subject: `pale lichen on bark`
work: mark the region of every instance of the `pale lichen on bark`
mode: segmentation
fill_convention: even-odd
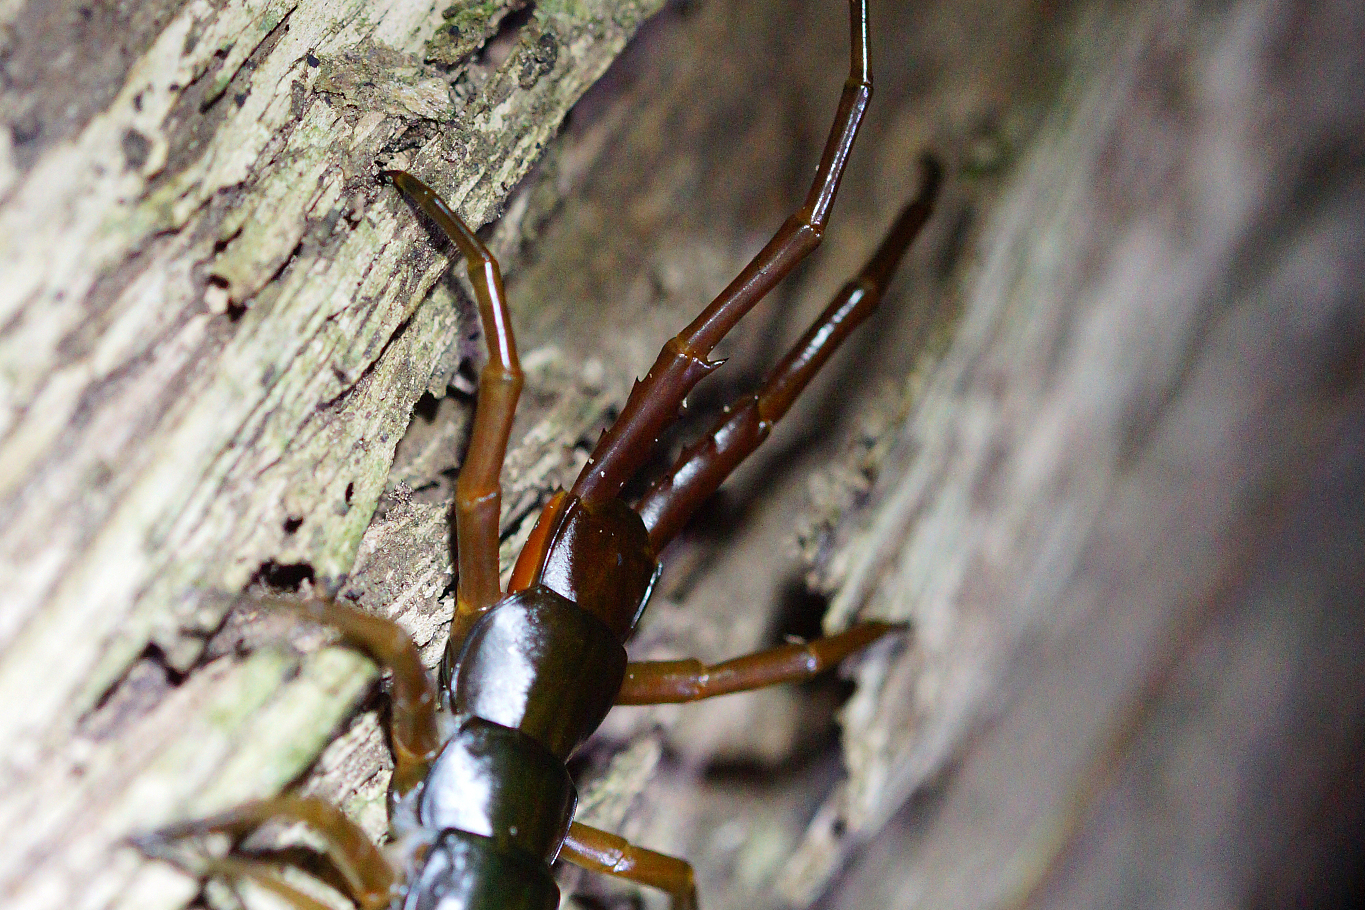
[[[356,655],[324,652],[302,664],[263,652],[173,690],[167,683],[192,666],[235,595],[264,567],[293,566],[325,590],[348,574],[415,401],[428,389],[443,396],[465,324],[448,289],[429,293],[446,269],[411,210],[375,182],[376,167],[404,159],[424,169],[476,225],[488,221],[535,162],[577,97],[594,82],[657,3],[542,4],[509,43],[507,57],[463,97],[454,86],[478,61],[433,68],[423,62],[447,2],[193,2],[112,8],[72,3],[7,4],[4,10],[5,144],[0,150],[0,404],[0,565],[5,607],[0,622],[4,811],[17,840],[0,863],[0,882],[11,906],[42,906],[64,894],[68,903],[168,906],[194,885],[142,862],[116,840],[136,829],[272,791],[299,775],[374,677]],[[442,132],[455,117],[474,155],[454,151]],[[64,74],[82,56],[89,64],[73,79]],[[428,578],[433,605],[443,585]]]

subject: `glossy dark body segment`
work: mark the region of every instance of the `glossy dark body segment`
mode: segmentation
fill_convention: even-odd
[[[618,419],[605,431],[571,490],[553,495],[519,556],[505,593],[498,576],[500,477],[522,378],[498,263],[442,197],[415,177],[397,170],[381,174],[442,229],[467,259],[488,349],[469,448],[457,485],[454,509],[459,579],[439,687],[433,684],[415,644],[396,622],[332,601],[266,603],[339,631],[344,642],[366,652],[392,674],[390,738],[396,761],[389,791],[394,813],[418,845],[401,867],[391,863],[341,811],[318,800],[282,795],[195,822],[179,823],[137,841],[150,854],[175,841],[212,833],[243,834],[272,819],[307,823],[319,834],[349,896],[364,910],[554,910],[559,898],[550,866],[557,858],[669,892],[676,910],[696,910],[696,894],[690,865],[572,820],[578,795],[565,763],[615,705],[684,702],[810,677],[904,626],[870,620],[805,644],[789,644],[711,665],[693,659],[628,663],[624,643],[637,624],[659,572],[659,553],[728,474],[766,438],[800,392],[851,331],[877,308],[893,269],[929,216],[941,177],[939,165],[928,160],[922,193],[899,216],[883,244],[754,393],[740,399],[633,507],[619,498],[623,486],[650,457],[660,431],[674,420],[686,393],[716,367],[708,353],[748,310],[819,243],[871,90],[866,0],[850,0],[851,65],[825,151],[805,201],[738,277],[689,326],[665,344],[653,368],[633,389]],[[259,858],[235,854],[203,860],[199,873],[255,881],[298,910],[319,910],[324,905],[286,882]],[[455,733],[441,743],[438,701],[453,712]]]
[[[561,506],[541,517],[552,524],[537,575],[539,582],[600,619],[623,642],[633,631],[646,604],[659,567],[655,549],[639,513],[616,498],[596,505],[569,495]]]
[[[545,863],[553,861],[567,832],[577,800],[576,789],[561,759],[523,732],[473,716],[463,721],[432,767],[421,794],[418,819],[423,827],[434,830],[460,830],[490,838],[499,849],[515,849]]]
[[[502,849],[491,839],[459,830],[447,830],[440,833],[427,855],[419,871],[409,884],[401,910],[465,910],[470,907],[488,910],[555,910],[559,901],[559,890],[547,864],[535,861],[517,851]]]
[[[623,643],[604,622],[548,588],[537,586],[506,598],[485,615],[470,632],[452,684],[451,705],[457,716],[473,716],[522,731],[562,762],[599,725],[614,702],[625,673],[627,661]]]

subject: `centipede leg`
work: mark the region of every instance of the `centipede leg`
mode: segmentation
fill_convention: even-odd
[[[270,864],[261,861],[229,857],[205,859],[202,865],[202,874],[220,877],[230,882],[247,880],[269,891],[295,910],[334,910],[331,906],[298,889],[283,879]]]
[[[436,689],[421,660],[419,651],[405,630],[395,622],[330,600],[297,601],[270,597],[259,602],[267,608],[291,612],[307,620],[336,629],[347,643],[363,651],[392,673],[390,730],[395,763],[390,789],[394,797],[402,797],[423,780],[442,743],[438,729]]]
[[[249,803],[204,819],[174,824],[134,839],[135,843],[147,854],[166,856],[165,846],[176,841],[218,833],[242,837],[269,821],[300,822],[306,824],[322,838],[326,854],[342,877],[346,892],[362,910],[378,910],[390,904],[392,890],[398,880],[398,874],[364,831],[333,806],[320,799],[289,796],[282,796]],[[246,859],[205,857],[196,873],[221,874],[236,878],[248,878],[275,892],[301,910],[315,910],[316,901],[279,879],[266,863]]]
[[[836,665],[845,658],[886,635],[903,630],[904,626],[873,621],[856,624],[842,633],[801,644],[784,645],[713,665],[706,665],[694,659],[667,661],[635,662],[628,664],[624,683],[617,697],[617,705],[637,705],[687,702],[789,682],[804,680]]]
[[[489,250],[436,192],[412,175],[399,171],[386,171],[381,174],[435,221],[466,258],[468,273],[476,295],[489,355],[481,376],[470,444],[459,474],[456,492],[456,534],[458,569],[457,605],[442,666],[442,680],[447,680],[469,629],[499,598],[498,531],[501,496],[500,475],[523,379],[498,263]]]
[[[819,317],[764,380],[759,390],[730,405],[709,433],[684,452],[672,470],[650,488],[637,505],[656,551],[661,550],[727,476],[768,437],[774,424],[784,416],[796,398],[849,334],[876,309],[899,261],[931,214],[942,175],[941,166],[931,157],[924,158],[925,178],[918,196],[903,209],[880,246],[861,271],[843,287]]]
[[[633,845],[617,835],[574,822],[561,849],[560,857],[590,871],[621,878],[664,891],[672,897],[672,910],[697,910],[698,903],[692,866],[683,860]]]
[[[590,504],[615,498],[648,457],[661,431],[674,420],[688,392],[718,365],[708,360],[709,352],[754,305],[820,243],[847,160],[871,94],[872,85],[868,57],[869,32],[866,0],[850,0],[851,39],[850,70],[817,172],[803,206],[784,222],[764,248],[690,325],[665,344],[651,370],[634,387],[618,419],[605,431],[570,492]]]

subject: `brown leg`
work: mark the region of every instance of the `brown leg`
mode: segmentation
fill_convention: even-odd
[[[768,437],[774,424],[785,415],[792,403],[843,341],[877,307],[898,262],[931,214],[943,171],[934,158],[924,158],[925,178],[918,197],[904,208],[876,253],[853,280],[846,284],[810,328],[765,379],[760,389],[728,407],[710,433],[684,452],[672,470],[651,487],[637,505],[657,553],[679,532],[694,511],[717,489],[727,476]]]
[[[279,598],[261,600],[262,606],[289,611],[313,622],[333,628],[341,633],[345,642],[363,651],[392,673],[391,714],[391,736],[394,752],[395,766],[390,787],[394,797],[401,797],[422,781],[441,746],[437,722],[437,694],[416,646],[403,628],[390,620],[328,600],[296,601]]]
[[[811,188],[802,208],[782,225],[770,241],[716,299],[684,331],[666,343],[654,365],[632,391],[619,417],[601,438],[570,492],[589,503],[613,499],[648,457],[661,431],[674,420],[683,401],[695,384],[718,365],[708,361],[709,352],[757,302],[819,243],[831,210],[845,164],[872,91],[868,59],[868,25],[866,0],[850,0],[851,34],[851,66],[839,107]]]
[[[281,796],[271,799],[253,802],[201,820],[177,823],[136,839],[135,843],[147,854],[165,857],[164,845],[173,841],[217,833],[241,836],[269,821],[303,822],[317,832],[325,843],[327,855],[343,878],[350,897],[364,910],[377,910],[388,905],[391,899],[391,890],[398,880],[398,874],[364,832],[335,807],[320,799]],[[313,901],[265,870],[261,864],[245,860],[208,858],[201,872],[249,878],[280,894],[302,910],[312,910]]]
[[[489,355],[488,362],[482,371],[471,441],[457,481],[456,514],[458,573],[457,606],[442,667],[443,680],[457,659],[468,628],[501,597],[498,560],[498,528],[500,513],[500,475],[523,378],[518,359],[498,263],[484,245],[443,199],[417,178],[402,171],[386,171],[381,174],[431,217],[467,259],[469,276],[475,291]]]
[[[286,904],[298,910],[333,910],[333,907],[305,893],[282,879],[270,865],[261,861],[240,859],[232,857],[216,858],[207,856],[202,863],[202,867],[193,872],[204,877],[215,876],[233,881],[248,880],[272,892]]]
[[[845,658],[887,634],[903,630],[904,626],[878,622],[863,622],[841,633],[804,644],[785,645],[709,666],[695,660],[635,662],[628,665],[625,680],[616,700],[617,705],[639,705],[687,702],[789,682],[807,679],[836,665]]]
[[[671,895],[673,910],[697,910],[698,905],[692,867],[683,860],[635,846],[618,836],[574,822],[562,847],[560,857],[590,871],[622,878],[667,892]]]

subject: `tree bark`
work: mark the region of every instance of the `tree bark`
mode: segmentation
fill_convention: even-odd
[[[1361,672],[1365,317],[1362,313],[1361,13],[1350,3],[873,3],[875,98],[821,252],[726,342],[727,365],[688,402],[699,417],[751,385],[869,251],[915,185],[918,154],[933,145],[952,173],[938,213],[880,312],[680,544],[631,654],[721,659],[794,635],[873,616],[910,622],[911,633],[863,659],[834,737],[838,686],[775,691],[679,708],[617,710],[580,760],[581,818],[693,861],[706,907],[935,906],[1294,903],[1341,886],[1331,875],[1361,814]],[[121,843],[130,833],[292,787],[334,798],[376,835],[384,831],[387,760],[375,672],[363,658],[254,610],[241,591],[270,586],[338,594],[405,623],[434,665],[451,609],[449,497],[481,352],[473,312],[443,245],[373,173],[400,165],[433,182],[488,238],[502,262],[529,379],[503,480],[505,565],[555,484],[567,484],[632,380],[801,200],[847,66],[844,4],[761,1],[672,4],[580,101],[659,2],[510,3],[30,3],[1,6],[0,391],[0,782],[0,891],[13,907],[180,907],[201,885]],[[568,874],[566,885],[614,901],[611,883]]]
[[[476,328],[442,279],[448,263],[408,206],[374,180],[378,165],[405,166],[427,175],[476,226],[491,220],[539,158],[569,110],[660,2],[543,3],[498,35],[499,22],[521,4],[406,2],[40,3],[4,5],[5,141],[0,157],[4,425],[0,464],[0,551],[5,605],[0,622],[4,821],[15,837],[0,863],[0,887],[11,906],[176,906],[197,890],[197,884],[142,860],[119,839],[140,829],[274,791],[299,776],[373,683],[374,671],[354,653],[329,651],[303,662],[266,647],[243,659],[213,660],[234,647],[223,617],[252,579],[336,590],[351,569],[416,401],[429,390],[442,395]],[[421,588],[440,598],[440,569],[422,565]]]

